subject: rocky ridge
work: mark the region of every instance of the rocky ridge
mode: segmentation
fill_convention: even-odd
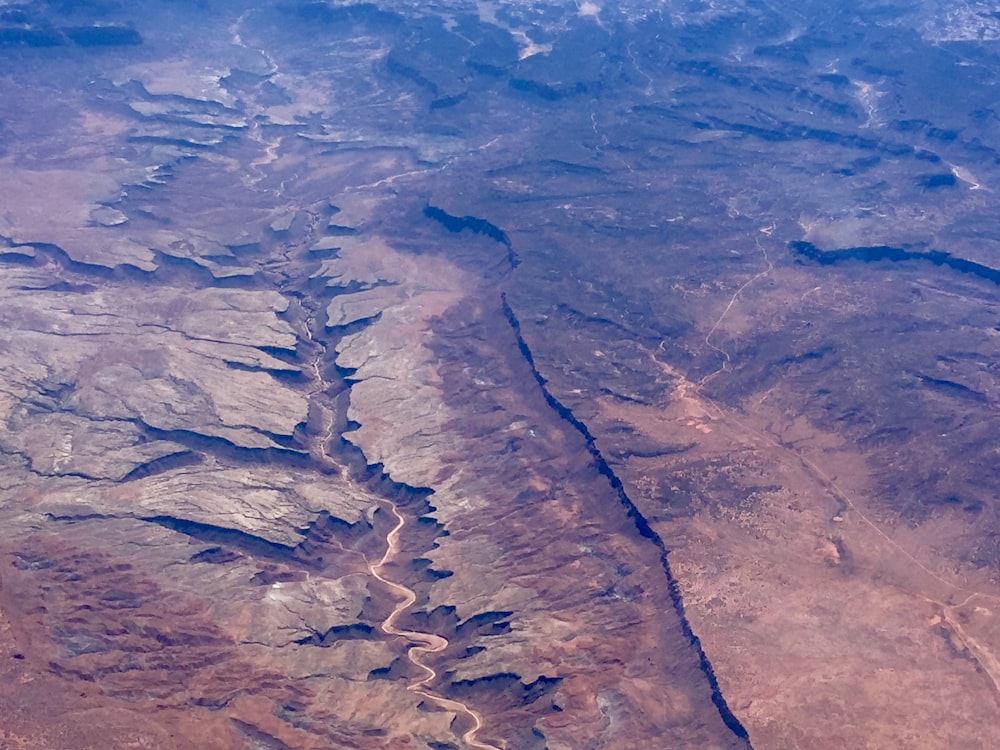
[[[965,267],[992,268],[990,118],[944,114],[867,51],[886,41],[918,73],[927,47],[898,29],[924,22],[908,9],[895,26],[868,23],[868,4],[835,12],[797,43],[794,18],[733,7],[658,13],[543,4],[406,6],[275,1],[251,8],[235,3],[104,8],[109,18],[54,21],[55,5],[4,5],[0,46],[13,72],[0,86],[5,202],[0,222],[0,293],[3,297],[0,515],[0,716],[3,741],[25,747],[154,744],[165,747],[553,747],[991,747],[998,670],[995,666],[993,503],[979,466],[992,466],[994,284]],[[935,61],[958,70],[971,107],[990,91],[989,76],[938,46]],[[448,643],[421,660],[437,675],[422,696],[409,631]],[[804,264],[795,242],[829,250],[838,263]],[[905,262],[845,250],[897,247]],[[397,517],[405,521],[396,554],[383,557]],[[415,598],[388,629],[403,589]]]

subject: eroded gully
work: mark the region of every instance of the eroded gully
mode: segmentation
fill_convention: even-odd
[[[428,700],[440,708],[463,718],[470,727],[460,737],[467,747],[477,750],[504,750],[505,746],[491,744],[476,738],[485,725],[481,714],[463,702],[446,698],[435,693],[429,687],[438,677],[437,671],[422,661],[425,656],[442,652],[450,645],[449,640],[440,634],[420,632],[398,627],[397,622],[416,603],[417,595],[412,589],[386,575],[386,569],[398,556],[400,544],[399,540],[406,523],[406,517],[395,503],[383,496],[378,503],[396,519],[396,523],[385,537],[385,552],[376,563],[364,556],[368,573],[389,589],[399,601],[380,625],[380,630],[388,636],[405,639],[410,645],[407,651],[407,660],[424,675],[407,686],[408,690]],[[316,385],[310,396],[321,397],[331,386],[322,375],[320,364],[325,346],[314,338],[312,331],[315,318],[312,314],[304,326],[306,342],[320,349],[308,365]],[[336,422],[330,408],[320,402],[320,407],[329,423],[323,430],[318,453],[321,460],[341,473],[348,482],[354,484],[348,473],[330,454],[327,447],[334,439]]]
[[[383,570],[397,555],[400,535],[406,523],[406,518],[392,502],[385,501],[397,522],[386,538],[386,551],[377,563],[369,562],[368,569],[371,575],[401,597],[395,608],[381,624],[381,630],[388,635],[404,638],[412,644],[407,653],[408,661],[424,673],[424,677],[409,685],[408,690],[426,698],[438,706],[466,718],[473,725],[461,736],[466,745],[479,750],[503,750],[498,746],[478,740],[477,736],[484,724],[481,715],[464,703],[438,696],[427,688],[437,677],[437,672],[421,660],[423,656],[444,651],[449,645],[449,640],[438,634],[426,633],[399,628],[396,624],[399,619],[416,601],[415,591],[384,576]]]

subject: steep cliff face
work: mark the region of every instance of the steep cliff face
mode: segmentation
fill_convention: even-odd
[[[999,738],[995,483],[997,275],[992,51],[995,18],[971,8],[799,7],[568,4],[231,2],[5,3],[0,12],[0,461],[0,745],[13,747],[630,749],[635,748],[995,747]]]

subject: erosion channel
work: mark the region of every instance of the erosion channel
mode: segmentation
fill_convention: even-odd
[[[165,750],[742,750],[1000,747],[1000,461],[999,166],[997,17],[971,3],[759,3],[406,0],[106,0],[90,3],[0,1],[0,741],[0,749],[159,747]]]
[[[436,671],[421,661],[421,655],[439,653],[447,649],[449,642],[442,636],[397,628],[395,623],[402,614],[413,605],[417,597],[413,590],[385,578],[381,570],[394,559],[398,551],[398,538],[407,521],[396,506],[390,504],[390,510],[398,521],[386,537],[386,551],[381,559],[375,564],[368,563],[371,574],[403,598],[382,624],[381,628],[386,634],[402,637],[417,644],[408,649],[408,660],[425,673],[425,677],[410,685],[408,689],[426,697],[445,710],[453,711],[468,719],[472,726],[461,737],[468,747],[501,750],[498,746],[478,741],[476,737],[483,725],[481,715],[460,701],[446,699],[429,692],[428,687],[438,676]]]

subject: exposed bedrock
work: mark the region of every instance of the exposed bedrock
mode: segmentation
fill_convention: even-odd
[[[520,265],[520,260],[507,234],[499,227],[487,220],[476,216],[454,216],[438,206],[427,205],[423,212],[426,217],[432,219],[440,224],[450,232],[457,233],[467,230],[475,234],[479,234],[494,240],[507,248],[507,260],[512,271]]]
[[[729,707],[721,690],[712,665],[697,636],[693,631],[685,613],[683,599],[676,578],[671,569],[666,546],[658,533],[653,529],[626,492],[622,483],[597,447],[596,442],[586,425],[575,416],[571,410],[554,397],[547,387],[547,380],[537,368],[531,350],[522,336],[520,322],[504,294],[503,299],[503,310],[508,322],[515,333],[520,351],[530,367],[546,401],[558,415],[583,436],[594,462],[601,474],[605,476],[641,536],[653,544],[660,554],[660,560],[667,582],[671,600],[680,620],[683,631],[697,655],[700,667],[711,688],[712,700],[725,724],[734,735],[745,742],[747,747],[751,746],[748,732]]]
[[[868,263],[891,262],[895,263],[912,262],[924,262],[956,272],[972,275],[1000,286],[1000,269],[996,268],[940,250],[909,249],[900,247],[882,246],[853,247],[828,250],[824,250],[809,242],[795,241],[790,246],[794,254],[823,265],[833,265],[854,260]]]

